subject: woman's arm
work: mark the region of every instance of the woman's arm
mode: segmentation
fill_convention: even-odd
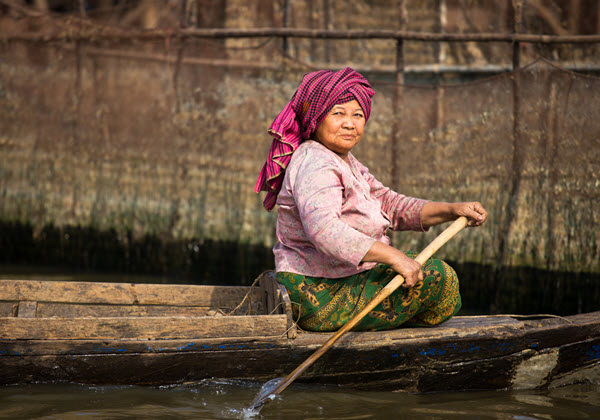
[[[487,219],[487,212],[479,202],[461,202],[457,203],[435,202],[431,201],[426,203],[422,210],[421,217],[422,226],[426,229],[439,224],[455,220],[460,216],[464,216],[468,218],[468,226],[474,227],[479,226]]]
[[[461,216],[465,216],[469,219],[468,226],[479,226],[487,219],[487,212],[480,203],[476,202],[455,203],[435,202],[429,201],[424,206],[421,215],[421,221],[424,228],[428,228],[435,225],[454,220]],[[361,262],[375,262],[387,264],[395,271],[404,277],[405,281],[403,287],[411,287],[423,278],[420,264],[408,257],[402,252],[390,246],[380,242],[375,242],[363,258]]]
[[[411,287],[419,281],[424,279],[420,264],[392,246],[387,245],[381,242],[375,242],[363,258],[362,262],[375,262],[387,264],[396,272],[404,277],[403,287]]]

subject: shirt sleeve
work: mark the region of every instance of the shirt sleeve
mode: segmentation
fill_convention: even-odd
[[[396,192],[385,186],[372,175],[365,166],[359,163],[361,172],[363,176],[370,186],[372,196],[379,200],[382,206],[382,211],[387,215],[390,220],[392,230],[399,231],[404,231],[409,230],[426,232],[430,229],[423,228],[421,216],[423,208],[429,200],[405,196]]]
[[[341,173],[337,164],[327,157],[309,155],[304,157],[293,177],[292,191],[304,230],[308,238],[318,251],[359,268],[363,258],[376,240],[352,227],[341,220],[341,212],[343,197],[343,186]]]

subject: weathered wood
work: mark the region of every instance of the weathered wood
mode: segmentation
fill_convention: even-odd
[[[297,323],[293,316],[292,304],[291,300],[287,291],[283,285],[279,284],[278,287],[279,287],[282,305],[284,309],[284,314],[286,315],[287,323],[287,335],[289,339],[295,339],[297,336]]]
[[[4,301],[26,301],[104,304],[191,306],[200,306],[216,308],[233,308],[239,303],[250,289],[249,287],[227,286],[172,285],[154,284],[131,284],[91,282],[76,282],[21,280],[0,280],[0,299]],[[256,301],[260,301],[259,292],[255,291]]]
[[[468,389],[516,389],[523,386],[544,385],[568,380],[568,373],[561,368],[563,359],[569,371],[577,371],[582,375],[597,372],[600,358],[594,355],[600,343],[598,319],[582,326],[556,321],[531,336],[526,329],[512,329],[517,335],[480,330],[467,336],[450,332],[443,341],[437,328],[411,329],[437,332],[436,337],[424,335],[417,339],[386,340],[376,333],[351,332],[320,361],[307,370],[301,381],[343,385],[358,389],[405,390],[420,392]],[[0,383],[18,383],[35,381],[42,377],[44,381],[74,381],[93,384],[158,384],[197,381],[213,377],[253,380],[264,380],[279,376],[295,366],[298,358],[308,357],[315,349],[315,339],[323,341],[328,335],[303,333],[297,340],[257,340],[253,338],[231,339],[143,341],[129,340],[76,342],[61,340],[70,350],[60,354],[54,348],[48,347],[48,356],[28,352],[37,342],[17,343],[20,355],[0,357]],[[389,331],[389,335],[407,336],[411,334],[409,329]],[[593,381],[595,376],[576,377],[580,380]],[[6,354],[3,350],[6,341],[0,341],[0,354]],[[53,346],[54,342],[42,341],[43,346]],[[564,341],[567,336],[571,340],[568,345]],[[500,327],[505,321],[495,323]]]
[[[318,29],[288,28],[237,28],[157,29],[140,31],[111,28],[93,28],[88,25],[85,29],[76,29],[54,33],[21,33],[7,34],[0,36],[0,41],[42,41],[47,42],[56,41],[123,40],[138,40],[200,38],[210,39],[229,38],[259,38],[268,37],[291,38],[326,39],[389,39],[426,42],[524,42],[546,44],[553,44],[568,43],[572,44],[600,42],[600,35],[548,35],[526,34],[488,33],[445,33],[378,29],[364,30],[340,30]]]
[[[30,339],[125,339],[171,339],[213,337],[237,337],[285,334],[287,327],[287,319],[285,315],[276,315],[266,316],[191,317],[131,317],[119,318],[115,317],[93,318],[0,318],[0,339],[13,339],[17,340]]]
[[[192,307],[178,306],[152,305],[117,305],[83,304],[53,303],[39,303],[37,309],[37,317],[42,318],[49,318],[53,317],[64,318],[91,317],[136,317],[179,316],[191,317],[206,316],[214,315],[214,309],[210,307],[202,307],[196,306]]]
[[[146,341],[118,339],[101,341],[94,339],[70,340],[63,339],[51,340],[0,340],[0,353],[9,355],[30,354],[44,355],[57,353],[66,354],[104,354],[116,348],[125,348],[134,353],[146,351],[177,352],[183,349],[193,350],[195,346],[210,346],[215,348],[219,345],[229,347],[243,348],[248,345],[249,340],[260,348],[266,343],[297,347],[311,348],[324,344],[329,334],[300,332],[292,343],[280,335],[243,337],[220,337],[216,338],[194,337],[192,342],[185,340],[175,340]],[[491,317],[457,317],[435,328],[412,328],[375,332],[351,332],[339,341],[339,346],[344,348],[371,349],[377,347],[403,345],[425,339],[440,342],[447,337],[458,337],[462,339],[482,337],[512,337],[524,328],[523,323],[509,317]]]
[[[281,304],[281,293],[272,272],[264,272],[259,279],[259,284],[262,292],[263,302],[267,314],[280,314],[284,313],[284,308]]]
[[[95,384],[147,384],[156,385],[216,378],[265,380],[284,375],[329,340],[330,334],[296,331],[292,318],[292,308],[287,291],[276,282],[272,272],[265,272],[260,279],[260,287],[250,295],[257,300],[264,296],[265,302],[260,303],[263,315],[269,307],[273,315],[239,316],[193,316],[208,310],[209,306],[180,306],[149,304],[112,304],[113,300],[155,302],[177,298],[182,291],[193,295],[210,289],[203,286],[186,286],[168,291],[161,285],[135,285],[135,295],[131,289],[132,285],[107,283],[95,289],[87,283],[55,282],[47,286],[19,281],[3,282],[2,299],[10,294],[12,300],[0,302],[0,373],[0,384],[65,381]],[[525,389],[587,381],[600,383],[600,312],[560,318],[549,316],[460,316],[434,328],[408,328],[377,332],[349,332],[336,343],[322,360],[312,365],[301,379],[305,382],[340,384],[359,389],[430,391],[470,389]],[[102,299],[102,303],[73,303],[48,301],[69,297],[82,301]],[[238,301],[242,300],[250,288],[239,288]],[[47,301],[21,299],[35,294]],[[212,304],[220,300],[216,298],[205,299]],[[9,284],[18,290],[9,292]],[[52,291],[56,296],[42,296]],[[224,289],[213,288],[211,294]]]
[[[5,317],[16,316],[17,314],[18,306],[18,302],[4,302],[0,301],[0,317]]]
[[[71,340],[60,339],[54,340],[8,340],[0,339],[0,355],[14,356],[29,355],[43,356],[60,354],[72,356],[125,353],[135,354],[140,353],[173,353],[201,351],[216,351],[221,352],[234,350],[267,349],[276,346],[291,347],[285,336],[277,335],[261,336],[233,337],[214,337],[204,338],[196,337],[190,339],[144,340],[127,340],[121,339],[101,340],[93,339]]]
[[[18,317],[21,318],[34,318],[36,317],[37,307],[37,302],[29,301],[21,301],[23,302],[19,302],[18,309]]]
[[[268,314],[276,313],[279,314],[286,314],[287,322],[287,332],[288,338],[292,339],[296,338],[297,332],[297,328],[295,320],[293,318],[292,303],[285,287],[277,282],[273,271],[267,271],[262,274],[259,279],[259,283],[262,291],[263,299],[263,304]]]

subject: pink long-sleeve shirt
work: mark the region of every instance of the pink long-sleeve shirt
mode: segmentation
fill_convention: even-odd
[[[382,185],[352,154],[348,154],[349,163],[318,142],[307,140],[295,151],[287,168],[282,188],[278,196],[277,243],[273,248],[277,272],[289,272],[311,276],[331,278],[347,277],[372,268],[376,263],[360,263],[376,240],[389,245],[390,240],[386,233],[387,229],[424,231],[421,222],[421,212],[427,200],[403,196]]]

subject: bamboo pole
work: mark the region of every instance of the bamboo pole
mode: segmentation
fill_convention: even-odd
[[[323,0],[323,6],[324,24],[325,30],[329,30],[331,18],[330,13],[330,4],[329,0]],[[330,54],[330,45],[329,41],[325,41],[324,50],[324,60],[327,64],[331,60]]]
[[[521,50],[519,40],[513,43],[513,73],[512,77],[513,121],[512,131],[513,149],[512,162],[509,181],[507,186],[508,190],[508,196],[506,208],[503,214],[504,219],[501,224],[503,228],[500,234],[499,247],[499,252],[496,261],[495,273],[496,295],[495,301],[490,309],[493,314],[495,311],[495,307],[499,301],[501,292],[504,288],[505,278],[504,272],[501,268],[509,265],[507,260],[511,254],[509,249],[510,245],[510,238],[518,208],[517,203],[520,189],[523,155],[523,143],[520,130],[520,119],[521,99],[520,94],[521,88],[520,77],[520,54]],[[522,21],[522,12],[523,0],[512,0],[514,16],[514,25],[513,30],[516,35],[523,30]]]
[[[401,139],[400,133],[401,125],[404,77],[404,39],[396,39],[396,64],[395,79],[396,83],[393,101],[393,126],[391,140],[392,143],[390,152],[391,156],[391,184],[395,190],[399,190],[397,169],[398,149],[398,143]],[[404,31],[407,21],[407,14],[405,0],[398,0],[399,21],[399,29]]]
[[[287,28],[289,24],[289,16],[290,0],[284,0],[283,9],[283,28]],[[289,46],[288,37],[284,36],[283,38],[282,36],[282,45],[283,51],[285,55],[288,55]]]
[[[512,66],[494,65],[440,65],[436,64],[422,65],[408,65],[404,64],[403,74],[442,73],[466,73],[470,74],[483,73],[495,73],[508,72],[512,70]],[[275,62],[261,62],[244,60],[189,57],[183,56],[181,64],[216,67],[224,67],[234,69],[259,69],[276,70],[280,68],[279,64]],[[148,53],[144,52],[103,48],[85,47],[85,55],[98,56],[113,58],[173,63],[178,60],[177,55]],[[355,67],[353,68],[361,73],[397,74],[397,65],[392,65]],[[600,71],[600,65],[583,65],[579,66],[564,62],[559,63],[553,62],[558,67],[574,71]],[[312,62],[310,68],[344,68],[345,63]],[[61,46],[67,50],[74,50],[74,48],[67,46]]]
[[[510,34],[500,33],[440,33],[388,30],[339,30],[317,29],[281,28],[250,28],[246,29],[218,28],[184,28],[176,29],[126,30],[114,27],[90,25],[88,21],[85,27],[80,29],[71,28],[67,31],[46,34],[42,33],[27,33],[5,34],[0,36],[0,41],[64,41],[135,40],[147,40],[171,38],[204,38],[208,39],[231,38],[253,38],[270,37],[293,38],[336,39],[391,39],[407,41],[432,42],[504,42],[508,43],[523,42],[549,44],[569,43],[573,44],[590,43],[600,43],[600,34],[588,35],[573,35],[567,36],[514,33]]]
[[[443,125],[444,121],[444,87],[441,85],[442,81],[441,72],[436,72],[436,98],[435,117],[434,121],[436,129],[440,129]],[[446,15],[447,9],[445,0],[438,0],[439,4],[438,5],[438,28],[440,33],[444,33],[446,29],[446,23],[447,19]],[[442,66],[446,58],[445,49],[445,44],[439,42],[435,44],[436,48],[436,55],[435,53],[436,64]]]

